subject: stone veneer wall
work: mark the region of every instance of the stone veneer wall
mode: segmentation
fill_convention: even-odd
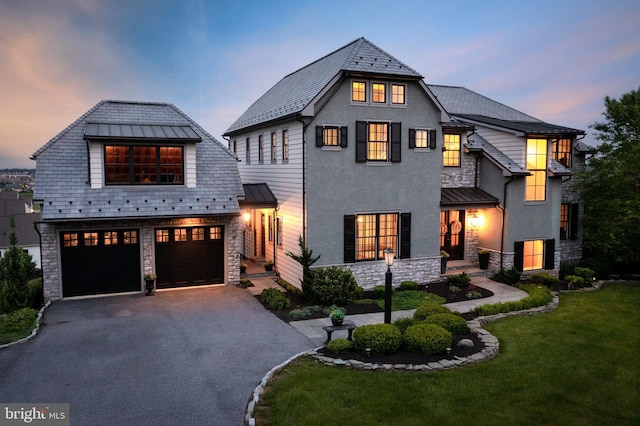
[[[476,155],[466,154],[463,152],[461,156],[461,167],[443,167],[441,175],[441,186],[444,188],[467,187],[475,187],[476,169]]]
[[[194,226],[201,225],[224,225],[225,231],[226,271],[225,270],[226,284],[235,285],[240,284],[240,269],[239,271],[241,242],[240,219],[236,216],[231,217],[189,218],[138,220],[117,220],[105,222],[42,223],[40,227],[42,254],[43,290],[45,301],[62,299],[61,261],[59,255],[59,232],[65,230],[105,230],[117,228],[132,228],[139,229],[142,252],[141,291],[143,291],[142,277],[144,273],[155,272],[154,253],[154,229],[160,227]]]
[[[585,168],[585,154],[574,153],[572,160],[573,162],[571,169],[574,174],[571,179],[564,181],[562,185],[562,203],[579,203],[578,224],[578,238],[575,240],[560,240],[561,262],[576,262],[582,259],[583,225],[584,211],[584,206],[581,202],[579,193],[575,187],[579,182],[578,176]]]
[[[396,259],[391,269],[393,286],[395,287],[399,286],[400,282],[409,280],[424,283],[432,282],[440,278],[440,256],[436,257],[407,259]],[[385,285],[385,275],[387,268],[383,260],[376,261],[360,262],[352,264],[348,264],[334,265],[351,270],[358,284],[366,290],[373,289],[376,285]]]

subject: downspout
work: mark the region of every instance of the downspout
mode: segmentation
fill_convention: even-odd
[[[505,221],[507,202],[507,186],[511,183],[517,179],[512,176],[508,181],[504,183],[503,192],[503,207],[497,206],[502,212],[502,222],[501,237],[500,260],[500,269],[503,269],[504,254],[505,234]]]
[[[43,271],[42,252],[43,254],[42,245],[42,236],[40,231],[39,230],[38,225],[42,222],[34,222],[34,228],[37,233],[39,237],[40,257],[40,272],[43,286],[43,290],[44,288],[44,275]],[[44,297],[44,290],[43,291],[43,299]]]
[[[302,219],[303,233],[302,237],[306,245],[306,227],[307,221],[306,214],[307,216],[306,201],[306,133],[307,125],[303,119],[302,120],[298,114],[295,118],[295,120],[301,123],[303,131],[302,132],[302,187],[303,194],[302,201],[302,210],[303,208]]]

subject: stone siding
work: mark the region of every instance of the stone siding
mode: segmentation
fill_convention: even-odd
[[[441,175],[441,185],[443,188],[474,187],[476,186],[476,156],[467,154],[463,152],[461,156],[461,167],[443,167]]]

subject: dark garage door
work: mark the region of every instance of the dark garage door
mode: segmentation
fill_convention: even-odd
[[[155,247],[157,280],[156,287],[163,288],[224,283],[224,228],[220,226],[209,226],[205,227],[155,229]]]
[[[62,267],[63,297],[133,291],[141,291],[140,248],[138,230],[101,230],[95,231],[61,232],[61,257]]]

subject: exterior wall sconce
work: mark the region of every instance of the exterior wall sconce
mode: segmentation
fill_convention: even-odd
[[[251,217],[250,213],[249,212],[245,212],[243,216],[244,219],[246,223],[248,223]]]
[[[480,213],[476,211],[474,212],[470,212],[470,214],[468,218],[468,222],[469,228],[474,229],[472,230],[477,230],[483,227],[484,223],[484,219],[481,213]]]
[[[384,250],[384,255],[385,265],[387,266],[387,270],[385,274],[385,298],[384,321],[385,324],[390,324],[391,322],[392,289],[392,274],[390,268],[393,265],[395,253],[390,247]]]

